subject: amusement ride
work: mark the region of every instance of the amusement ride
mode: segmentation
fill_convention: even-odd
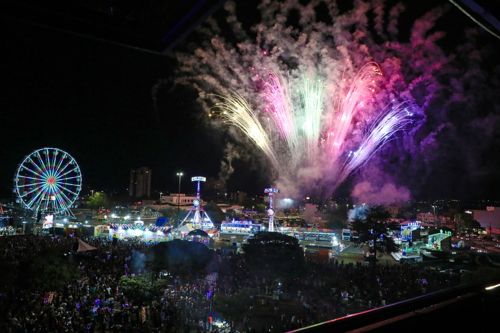
[[[18,167],[15,174],[14,181],[14,190],[19,204],[28,211],[32,212],[33,216],[49,215],[71,216],[72,214],[70,209],[77,199],[82,187],[82,176],[80,168],[75,159],[68,153],[60,149],[46,147],[34,151],[25,157]]]
[[[196,187],[196,197],[193,201],[193,205],[187,214],[178,227],[179,229],[184,226],[188,226],[194,229],[209,230],[214,228],[214,225],[210,218],[204,210],[202,206],[201,193],[201,183],[206,181],[206,177],[199,176],[191,177],[191,181],[197,184]]]

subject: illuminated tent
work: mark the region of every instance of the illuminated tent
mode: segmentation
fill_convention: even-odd
[[[194,236],[205,237],[209,237],[209,235],[204,231],[200,229],[196,229],[191,231],[188,233],[188,236]]]
[[[85,242],[80,239],[78,239],[78,247],[77,251],[78,253],[82,252],[86,252],[94,250],[97,250],[97,248]]]

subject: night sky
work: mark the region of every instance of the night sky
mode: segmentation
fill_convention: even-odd
[[[199,173],[210,175],[217,174],[220,155],[216,136],[198,122],[197,113],[185,108],[188,103],[178,97],[169,101],[169,107],[163,107],[161,116],[153,109],[152,88],[158,80],[171,75],[171,60],[164,56],[151,54],[54,31],[18,24],[11,23],[7,26],[9,33],[2,36],[4,59],[1,63],[4,85],[1,100],[2,109],[0,120],[2,124],[0,154],[0,193],[4,196],[9,193],[16,166],[32,150],[47,146],[58,147],[72,154],[81,166],[86,188],[125,190],[128,185],[129,168],[148,166],[153,169],[153,184],[155,188],[166,189],[175,182],[175,173],[179,168],[188,174]],[[193,98],[186,93],[186,98]]]
[[[127,186],[130,168],[149,166],[153,171],[153,189],[176,191],[176,172],[181,169],[189,176],[198,175],[217,177],[227,135],[209,126],[196,102],[194,92],[181,88],[162,91],[156,109],[152,97],[152,88],[159,80],[171,78],[175,70],[175,63],[170,57],[150,52],[146,52],[18,21],[2,19],[1,28],[2,60],[0,64],[3,86],[0,96],[0,198],[8,198],[11,194],[13,177],[18,163],[31,151],[46,146],[58,147],[72,154],[80,165],[84,179],[84,189],[112,190],[124,193]],[[494,135],[494,140],[482,143],[481,163],[486,171],[477,182],[466,182],[463,193],[475,192],[474,186],[480,186],[475,196],[488,196],[493,199],[499,199],[500,169],[499,137]],[[431,173],[430,186],[422,192],[429,198],[434,190],[439,189],[439,196],[456,197],[456,191],[446,189],[455,177],[467,177],[460,168],[454,171],[449,160],[444,158],[443,169]],[[232,190],[240,189],[255,192],[265,184],[264,170],[248,169],[244,162],[236,162],[236,172],[229,185]],[[449,153],[458,148],[450,141]]]

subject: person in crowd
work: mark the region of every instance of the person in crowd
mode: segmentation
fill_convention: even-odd
[[[0,237],[0,262],[15,266],[20,263],[28,262],[48,249],[70,255],[65,257],[76,266],[79,276],[59,290],[34,290],[30,288],[21,288],[14,283],[0,287],[0,332],[200,332],[252,332],[269,331],[271,323],[258,319],[263,307],[273,314],[272,331],[281,332],[398,301],[458,284],[459,275],[445,275],[422,266],[396,265],[378,265],[374,267],[361,264],[344,264],[334,261],[324,263],[308,262],[302,276],[283,280],[277,301],[269,277],[250,275],[243,255],[237,254],[226,256],[216,253],[218,276],[216,283],[211,282],[209,292],[205,273],[172,277],[172,282],[163,286],[147,301],[138,301],[126,296],[120,285],[120,279],[124,276],[134,276],[132,261],[134,251],[144,251],[148,245],[139,241],[125,241],[88,237],[83,240],[98,249],[83,255],[76,254],[75,238],[58,236],[43,236],[25,235]],[[218,312],[218,299],[238,296],[242,290],[251,291],[254,300],[239,318],[228,318],[224,327],[214,325],[215,319],[213,314]],[[288,299],[294,307],[286,309],[278,299]]]

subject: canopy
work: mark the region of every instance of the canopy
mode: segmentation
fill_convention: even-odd
[[[90,251],[98,249],[97,248],[85,242],[80,239],[78,239],[78,247],[77,252],[85,252]]]
[[[196,229],[191,231],[188,233],[188,236],[193,236],[208,237],[208,234],[204,231],[200,229]]]

